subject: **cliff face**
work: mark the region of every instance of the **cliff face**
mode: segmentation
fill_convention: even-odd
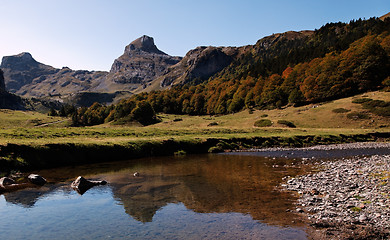
[[[5,92],[5,83],[3,73],[3,72],[0,68],[0,92]]]
[[[196,80],[199,81],[203,81],[207,79],[211,76],[220,71],[227,66],[232,62],[239,52],[239,48],[231,47],[214,47],[211,46],[207,47],[197,47],[196,49],[190,50],[182,60],[177,64],[169,68],[165,74],[158,79],[162,88],[178,84],[185,84]]]

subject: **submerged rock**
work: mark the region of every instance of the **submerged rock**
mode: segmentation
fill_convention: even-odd
[[[94,181],[88,180],[81,176],[79,176],[76,180],[72,182],[71,187],[75,190],[80,194],[82,195],[83,194],[91,188],[98,185],[103,185],[107,184],[107,182],[103,180],[104,181]]]
[[[39,175],[35,174],[30,174],[28,177],[29,181],[34,184],[37,185],[43,186],[47,182],[46,179]]]

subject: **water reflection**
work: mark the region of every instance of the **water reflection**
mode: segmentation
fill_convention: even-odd
[[[138,221],[143,222],[152,222],[154,216],[158,210],[170,203],[183,203],[187,208],[199,213],[229,213],[234,212],[252,215],[253,219],[269,224],[284,226],[301,226],[302,224],[295,214],[286,210],[293,209],[294,198],[288,193],[278,191],[274,188],[279,184],[283,176],[300,174],[307,170],[307,166],[295,167],[294,160],[284,159],[268,159],[251,156],[211,155],[204,155],[181,158],[172,157],[149,159],[111,164],[101,164],[91,165],[74,168],[73,167],[40,171],[38,174],[47,178],[50,183],[38,189],[26,189],[21,191],[5,194],[5,201],[31,208],[41,198],[60,188],[64,191],[71,191],[69,185],[77,176],[82,175],[90,179],[104,179],[108,181],[114,198],[124,208],[125,212]],[[139,177],[132,176],[135,171],[140,173]]]

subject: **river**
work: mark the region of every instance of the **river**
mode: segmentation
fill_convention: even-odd
[[[51,169],[35,172],[47,179],[48,183],[42,187],[26,189],[0,195],[0,218],[3,223],[0,227],[0,239],[307,239],[311,228],[294,209],[297,198],[292,193],[278,190],[285,176],[294,176],[307,173],[312,170],[311,155],[319,154],[318,150],[306,150],[302,152],[296,151],[281,151],[277,154],[271,155],[277,151],[254,153],[215,154],[164,157],[152,158]],[[71,182],[80,175],[91,180],[106,180],[109,184],[95,187],[81,195],[70,187]],[[340,156],[340,149],[334,152],[337,157],[345,157],[349,154],[358,154],[350,149],[346,149]],[[378,150],[370,151],[369,154],[375,154]],[[134,178],[135,171],[141,174]]]
[[[42,187],[26,189],[0,195],[0,218],[3,223],[0,227],[0,239],[7,239],[221,239],[306,239],[306,225],[292,210],[295,199],[293,195],[276,189],[284,176],[301,174],[309,170],[307,164],[300,167],[296,160],[281,158],[268,158],[253,156],[211,154],[179,157],[164,157],[44,170],[36,172],[47,179],[48,183]],[[109,184],[102,186],[97,186],[80,195],[70,187],[70,183],[79,175],[96,180],[106,180]],[[140,176],[134,177],[133,172],[139,172]]]

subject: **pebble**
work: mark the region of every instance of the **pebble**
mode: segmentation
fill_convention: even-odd
[[[321,226],[326,225],[330,225],[335,226],[343,224],[361,225],[375,228],[385,232],[390,232],[390,155],[376,155],[367,157],[353,157],[330,161],[323,161],[315,163],[316,167],[322,171],[292,178],[286,179],[282,186],[286,189],[290,191],[302,192],[296,204],[297,206],[296,211],[305,215],[312,222],[314,226],[318,226],[318,221],[321,220]]]

